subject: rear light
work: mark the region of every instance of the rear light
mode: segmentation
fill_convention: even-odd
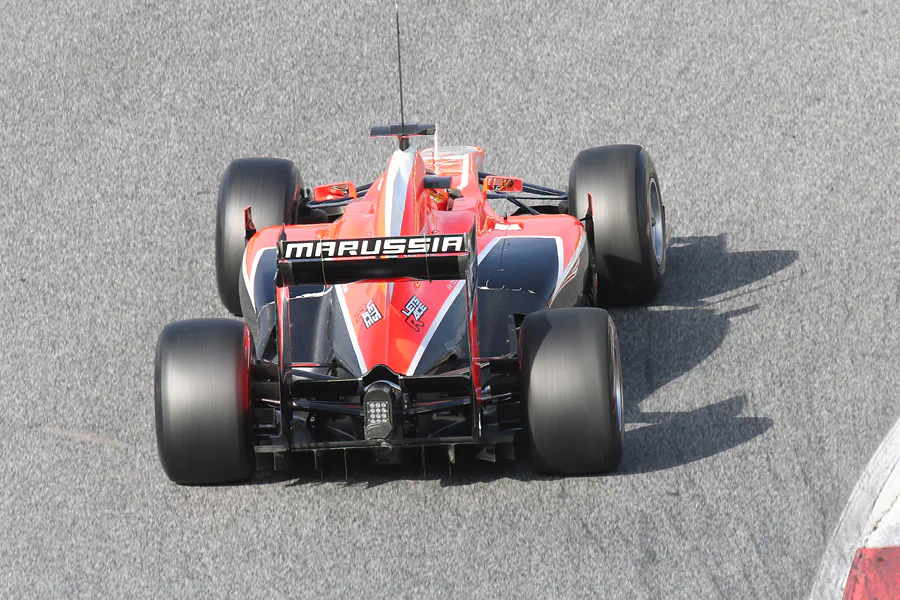
[[[386,439],[390,434],[393,428],[393,393],[391,388],[387,383],[377,382],[369,386],[364,396],[363,401],[365,409],[365,439]]]

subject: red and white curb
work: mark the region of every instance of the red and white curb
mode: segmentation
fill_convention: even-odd
[[[823,556],[818,575],[809,600],[851,600],[876,599],[883,600],[900,598],[900,420],[892,428],[876,451],[856,485]]]

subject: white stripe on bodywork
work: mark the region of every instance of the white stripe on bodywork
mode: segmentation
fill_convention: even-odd
[[[468,183],[469,177],[470,158],[470,154],[468,152],[464,154],[462,161],[460,190],[464,190]]]
[[[265,247],[259,249],[254,257],[253,263],[248,275],[247,270],[242,268],[242,272],[244,280],[245,286],[247,290],[252,307],[256,310],[255,293],[255,276],[259,262],[266,251],[272,249],[273,251],[276,247]],[[242,266],[246,264],[245,255],[242,259]]]
[[[566,266],[565,271],[567,275],[571,270],[572,270],[582,251],[585,245],[586,235],[582,233],[580,236],[579,242],[572,257],[569,262]]]
[[[563,243],[561,237],[555,237],[557,247],[558,267],[558,275],[554,295],[558,291],[561,284],[564,279],[566,273],[563,261],[564,259],[564,254]]]
[[[392,156],[386,175],[386,186],[384,200],[384,215],[386,236],[396,236],[400,235],[404,211],[406,203],[409,179],[416,156],[414,152],[396,150]]]
[[[432,323],[418,348],[409,366],[408,373],[414,375],[417,367],[424,353],[442,320],[461,291],[465,286],[464,282],[461,280],[456,282],[455,288],[451,291]]]
[[[360,372],[364,374],[366,371],[366,365],[361,350],[353,323],[347,306],[345,297],[341,285],[335,285],[332,288],[337,296],[343,315],[355,354],[360,368]]]
[[[563,286],[567,281],[569,275],[577,264],[577,262],[584,247],[586,236],[582,233],[578,244],[572,257],[566,266],[564,272],[561,271],[557,281],[556,288],[548,304],[552,306],[553,302]],[[563,256],[563,252],[561,238],[557,238],[557,248],[561,263]]]
[[[409,374],[415,374],[415,371],[442,320],[465,285],[464,280],[458,280],[454,288],[450,293],[430,326],[410,364],[408,371]],[[483,259],[496,244],[504,239],[504,237],[497,237],[489,242],[479,254],[477,258],[479,265]]]

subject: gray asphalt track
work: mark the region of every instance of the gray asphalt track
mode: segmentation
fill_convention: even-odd
[[[157,462],[152,405],[152,360],[157,333],[172,319],[225,315],[215,292],[213,248],[214,195],[222,171],[233,156],[270,155],[294,158],[310,183],[370,179],[385,166],[392,142],[367,140],[368,126],[398,118],[391,2],[0,2],[0,474],[0,598],[141,597],[419,597],[798,598],[808,593],[822,550],[861,469],[900,412],[898,386],[900,99],[900,3],[886,2],[719,3],[696,0],[645,3],[403,2],[407,119],[438,122],[441,143],[476,143],[488,149],[486,168],[561,187],[577,150],[602,143],[641,142],[655,157],[678,243],[671,251],[668,286],[654,307],[614,311],[623,345],[629,428],[622,474],[605,478],[534,479],[523,464],[466,464],[455,472],[357,468],[348,486],[339,472],[320,482],[311,474],[231,488],[183,489],[168,482]]]

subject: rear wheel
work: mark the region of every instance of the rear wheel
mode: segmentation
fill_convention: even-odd
[[[661,288],[666,266],[665,237],[666,233],[665,210],[661,197],[659,181],[654,164],[646,150],[636,145],[599,146],[578,153],[571,169],[569,184],[569,213],[581,219],[586,216],[590,205],[594,214],[590,227],[593,245],[598,291],[601,299],[610,299],[617,302],[643,302],[653,299]]]
[[[203,319],[175,322],[165,327],[158,341],[155,366],[155,409],[158,450],[163,469],[172,481],[181,484],[215,484],[244,481],[251,477],[255,469],[255,457],[252,446],[252,425],[249,401],[249,368],[251,352],[250,334],[245,324],[237,321],[221,319]]]
[[[520,352],[521,370],[520,377],[521,393],[532,464],[536,472],[557,475],[571,475],[609,472],[617,469],[622,457],[624,428],[621,360],[615,328],[607,312],[597,308],[566,308],[532,313],[526,317],[521,328]]]
[[[236,316],[242,315],[239,290],[241,264],[246,242],[244,212],[250,206],[253,223],[257,229],[292,222],[292,218],[297,210],[297,199],[303,184],[298,168],[291,161],[272,158],[243,158],[232,161],[223,175],[219,193],[216,227],[216,263],[218,292],[225,307]]]

